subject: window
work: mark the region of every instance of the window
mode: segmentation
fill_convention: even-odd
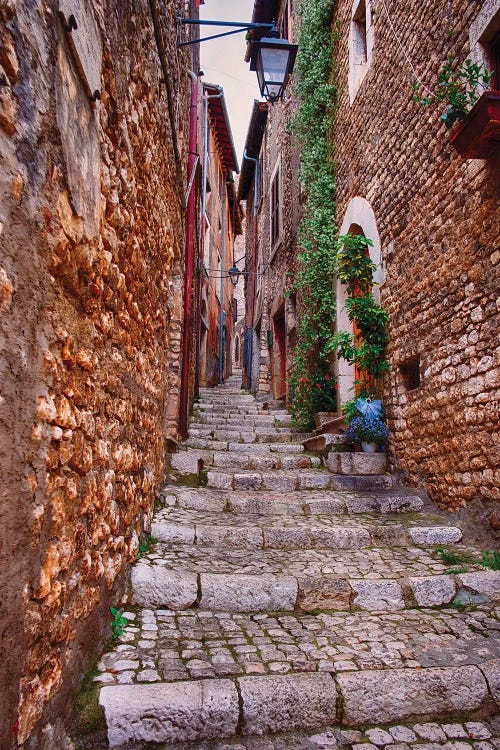
[[[469,36],[470,46],[470,56],[473,61],[481,64],[490,70],[493,74],[490,86],[491,90],[499,90],[500,86],[500,11],[497,3],[485,3],[478,13],[470,28]]]
[[[238,318],[238,300],[234,297],[233,296],[232,303],[233,322],[236,323]]]
[[[288,0],[284,4],[283,9],[280,20],[279,27],[280,35],[282,39],[287,39],[291,41],[290,33],[291,29],[290,16],[290,9]]]
[[[491,90],[500,90],[500,30],[490,42],[488,51],[490,59],[490,64],[489,68],[492,73]]]
[[[352,103],[373,60],[373,51],[374,35],[372,21],[371,0],[354,0],[352,11],[351,25],[349,39],[349,96]]]
[[[280,239],[281,229],[281,184],[280,165],[278,161],[271,178],[270,201],[270,219],[271,241],[271,253],[276,248]]]
[[[417,389],[421,386],[420,373],[420,357],[416,356],[404,362],[399,364],[399,368],[402,378],[404,387],[406,391],[412,391]]]

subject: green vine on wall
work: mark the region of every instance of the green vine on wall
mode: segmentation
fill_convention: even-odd
[[[301,22],[296,70],[298,77],[294,92],[300,102],[292,122],[292,130],[300,141],[301,153],[300,176],[305,195],[304,215],[299,230],[299,240],[302,250],[299,256],[299,267],[295,280],[295,286],[300,295],[301,307],[298,323],[298,335],[290,381],[294,396],[292,408],[295,426],[302,430],[310,426],[314,412],[321,409],[321,399],[317,383],[325,383],[325,376],[329,375],[336,307],[333,280],[336,268],[335,192],[336,185],[329,133],[336,101],[336,87],[332,81],[334,35],[331,29],[332,0],[304,0],[301,9]],[[331,386],[328,394],[331,400]]]
[[[353,334],[343,331],[337,332],[331,339],[331,348],[349,362],[358,366],[363,374],[362,380],[367,383],[369,377],[377,378],[390,368],[384,356],[384,352],[388,337],[387,330],[388,314],[375,300],[372,292],[373,276],[376,266],[371,260],[368,253],[368,247],[373,245],[372,241],[362,235],[347,234],[339,238],[337,278],[347,286],[347,298],[345,304],[349,320],[356,324],[360,334],[361,343],[357,343]]]

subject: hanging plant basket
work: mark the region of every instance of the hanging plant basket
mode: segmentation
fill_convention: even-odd
[[[465,158],[475,158],[488,159],[500,152],[500,91],[488,91],[482,95],[451,137],[450,142],[459,154]]]

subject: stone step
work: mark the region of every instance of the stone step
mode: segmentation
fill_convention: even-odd
[[[321,459],[317,457],[291,453],[290,455],[285,455],[285,451],[275,449],[282,447],[277,444],[273,444],[272,449],[261,453],[253,453],[248,447],[246,451],[217,451],[213,453],[213,460],[205,466],[212,466],[216,468],[266,471],[274,469],[278,470],[319,468],[321,465]]]
[[[114,650],[102,656],[95,681],[101,686],[99,700],[104,709],[110,748],[130,743],[181,743],[236,738],[241,744],[247,738],[283,732],[314,730],[326,726],[355,729],[399,723],[393,742],[434,741],[441,738],[438,725],[428,723],[446,717],[449,730],[466,715],[487,717],[499,712],[500,639],[498,621],[493,610],[484,605],[473,612],[421,609],[392,614],[390,618],[361,612],[309,615],[209,613],[196,610],[181,613],[163,609],[124,612],[128,625]],[[483,740],[485,750],[490,733],[483,722],[470,723],[471,736]],[[354,743],[358,732],[349,732],[339,744],[297,745],[303,747],[335,747]],[[382,729],[362,737],[381,746]],[[447,750],[467,750],[471,745],[458,746],[447,744]],[[411,721],[415,732],[400,725]],[[419,744],[420,750],[436,746]]]
[[[157,543],[154,550],[142,558],[132,569],[131,582],[134,602],[142,607],[166,607],[183,610],[196,606],[203,610],[241,612],[312,611],[319,609],[344,611],[359,610],[392,612],[415,606],[442,606],[451,603],[457,597],[467,600],[472,590],[474,597],[500,602],[500,571],[486,570],[480,566],[480,553],[472,548],[457,546],[456,551],[471,560],[465,567],[453,568],[442,561],[438,551],[414,547],[341,550],[310,549],[282,550],[260,550],[257,558],[253,550]]]
[[[207,486],[211,488],[241,490],[272,490],[286,492],[291,492],[297,490],[330,489],[357,489],[368,491],[383,489],[390,489],[396,485],[395,479],[389,475],[353,476],[333,475],[321,469],[296,471],[292,470],[256,471],[234,469],[236,470],[227,469],[223,471],[212,469],[208,471]]]
[[[333,475],[363,476],[382,475],[386,473],[387,469],[387,454],[380,452],[370,453],[346,451],[340,452],[333,451],[328,454],[325,464],[328,469]]]
[[[302,515],[306,517],[317,515],[363,514],[368,513],[385,515],[421,512],[424,505],[422,499],[417,495],[409,493],[381,492],[368,495],[362,493],[335,491],[330,490],[321,492],[310,491],[306,493],[297,491],[284,493],[217,490],[202,487],[196,488],[181,488],[174,486],[166,486],[161,490],[160,501],[169,507],[208,511],[225,511],[237,514],[284,515]]]
[[[319,452],[323,452],[327,448],[334,446],[343,448],[346,444],[344,436],[339,434],[319,434],[317,435],[313,435],[305,439],[302,443],[306,451]]]
[[[425,514],[410,526],[382,518],[360,518],[345,516],[319,516],[313,519],[299,516],[291,518],[251,515],[243,516],[231,513],[194,511],[166,508],[158,512],[152,524],[151,533],[160,543],[188,544],[238,549],[359,549],[378,546],[405,547],[418,547],[428,545],[450,545],[462,540],[462,532],[460,528],[443,524],[437,525],[432,517],[426,522]]]

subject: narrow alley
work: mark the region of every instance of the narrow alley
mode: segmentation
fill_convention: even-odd
[[[291,432],[289,415],[280,408],[268,408],[240,390],[241,375],[237,372],[222,386],[202,390],[195,408],[185,449],[171,457],[175,482],[164,487],[151,529],[152,548],[132,567],[130,606],[123,606],[124,628],[115,648],[104,654],[98,666],[99,700],[105,712],[110,748],[141,741],[182,747],[329,748],[369,743],[356,750],[380,747],[465,750],[471,746],[486,750],[500,742],[500,724],[473,721],[496,713],[499,695],[500,633],[500,572],[481,567],[481,552],[465,544],[451,517],[424,505],[420,497],[396,486],[391,475],[364,473],[360,460],[357,475],[330,473],[318,457],[306,454],[301,442],[306,436]],[[373,471],[368,454],[354,454],[365,459],[365,470]],[[254,739],[271,733],[286,733],[271,740]],[[373,725],[390,725],[388,729],[358,730]],[[203,741],[232,739],[230,743],[213,745]]]
[[[0,750],[500,750],[500,0],[0,0],[0,686]]]

